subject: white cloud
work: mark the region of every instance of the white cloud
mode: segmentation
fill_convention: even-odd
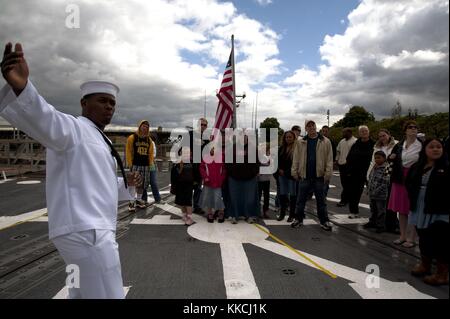
[[[236,35],[237,71],[240,88],[249,88],[250,84],[262,83],[269,75],[278,74],[281,61],[277,60],[279,35],[259,22],[239,13],[231,2],[221,2],[214,0],[168,0],[136,1],[102,0],[93,2],[88,0],[72,1],[81,9],[80,29],[69,29],[65,27],[66,3],[53,0],[34,1],[25,0],[20,3],[21,11],[17,11],[18,4],[9,2],[2,5],[0,16],[0,44],[9,41],[22,41],[31,70],[31,76],[43,96],[62,110],[74,114],[79,114],[78,87],[83,80],[100,78],[116,82],[122,89],[115,121],[119,124],[133,124],[143,117],[150,117],[163,126],[190,124],[193,118],[203,114],[204,94],[206,89],[208,106],[211,116],[215,113],[217,102],[214,91],[218,88],[231,48],[230,39],[232,34]],[[32,12],[32,18],[25,19],[17,12]],[[197,57],[196,62],[184,58],[185,54]]]
[[[24,0],[19,4],[3,1],[0,16],[0,44],[19,41],[23,43],[27,59],[30,65],[32,80],[46,99],[65,112],[79,114],[79,84],[85,80],[100,78],[118,83],[122,89],[115,124],[133,124],[143,118],[149,118],[155,126],[173,127],[191,124],[193,118],[203,115],[204,95],[206,89],[208,116],[211,121],[217,106],[215,91],[219,87],[223,71],[231,49],[230,38],[233,33],[236,37],[236,69],[238,94],[247,92],[246,105],[252,105],[258,89],[258,118],[260,123],[265,117],[277,117],[284,128],[303,123],[305,118],[315,119],[318,125],[326,124],[326,110],[330,108],[332,122],[339,119],[351,105],[362,105],[379,117],[391,114],[390,110],[398,99],[406,107],[418,108],[422,112],[448,111],[448,36],[448,0],[364,0],[348,15],[345,33],[325,36],[319,50],[323,63],[318,66],[303,66],[276,82],[271,82],[274,75],[282,75],[286,67],[280,59],[278,43],[283,36],[266,25],[239,12],[231,2],[212,0],[168,0],[134,1],[104,0],[95,1],[73,0],[81,9],[81,29],[68,29],[64,26],[66,2],[52,0],[35,1]],[[21,12],[33,12],[25,18]],[[249,125],[250,113],[245,114]]]
[[[448,112],[449,102],[448,98],[449,90],[449,55],[448,44],[449,32],[448,1],[431,0],[364,0],[348,16],[349,23],[345,33],[325,36],[320,52],[324,63],[318,67],[318,71],[313,71],[304,66],[300,69],[295,71],[281,83],[292,90],[281,92],[270,92],[278,97],[271,97],[282,105],[284,100],[294,105],[299,118],[310,117],[315,118],[320,126],[325,124],[325,109],[331,109],[332,119],[334,114],[339,114],[334,119],[338,120],[348,109],[349,105],[363,105],[379,118],[389,116],[396,101],[400,100],[404,107],[418,108],[421,113]],[[280,122],[293,124],[292,111],[290,116],[284,116]]]
[[[310,84],[316,80],[317,78],[317,72],[310,70],[305,66],[302,69],[296,70],[293,76],[289,77],[284,80],[284,84],[291,85],[301,85]]]
[[[384,68],[388,69],[399,70],[441,65],[445,67],[448,55],[442,52],[436,52],[429,50],[419,50],[415,52],[411,52],[404,50],[398,55],[382,57],[381,63]]]
[[[253,0],[256,2],[260,5],[262,6],[266,6],[273,3],[272,0]]]

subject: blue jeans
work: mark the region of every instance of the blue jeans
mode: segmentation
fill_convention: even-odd
[[[150,171],[150,185],[155,202],[159,202],[161,199],[156,179],[156,170],[154,171]],[[147,201],[147,189],[144,189],[142,200]]]
[[[303,179],[299,181],[299,189],[297,199],[296,214],[296,218],[302,222],[305,217],[305,207],[307,199],[309,193],[313,192],[316,198],[317,206],[317,212],[320,223],[322,224],[329,221],[328,216],[327,207],[325,199],[325,186],[324,179],[322,176],[321,178],[309,179]]]
[[[224,182],[222,186],[222,195],[225,207],[224,212],[225,219],[226,218],[231,216],[230,214],[231,204],[229,192],[228,183],[228,177]]]

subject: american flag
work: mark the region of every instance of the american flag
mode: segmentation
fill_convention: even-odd
[[[219,100],[218,107],[216,113],[214,128],[221,130],[232,126],[233,117],[234,101],[234,84],[233,73],[232,58],[233,52],[231,52],[224,74],[220,89],[217,95]]]

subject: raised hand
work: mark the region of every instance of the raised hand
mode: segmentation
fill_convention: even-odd
[[[5,47],[3,58],[1,64],[1,71],[4,78],[7,82],[13,89],[18,96],[26,86],[28,81],[29,71],[28,66],[26,62],[21,44],[20,43],[16,43],[14,53],[12,50],[12,44],[8,43]]]

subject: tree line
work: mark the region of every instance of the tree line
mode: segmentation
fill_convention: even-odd
[[[419,128],[419,133],[423,133],[426,138],[435,138],[445,139],[449,134],[449,112],[441,113],[437,113],[430,115],[419,115],[417,110],[409,110],[408,115],[402,116],[399,111],[394,112],[392,117],[376,121],[372,113],[367,112],[364,107],[358,106],[353,106],[345,115],[342,119],[335,123],[330,129],[330,136],[333,140],[338,141],[342,138],[342,130],[344,127],[348,127],[352,128],[355,136],[357,136],[357,130],[360,125],[368,125],[370,132],[371,139],[377,140],[378,131],[383,128],[389,130],[391,134],[396,140],[400,140],[404,137],[403,125],[406,121],[412,119],[416,121]],[[398,109],[399,103],[396,106]]]
[[[408,120],[413,119],[417,122],[419,129],[419,133],[423,133],[426,138],[435,138],[445,139],[449,134],[449,112],[441,113],[437,113],[430,115],[422,115],[418,114],[417,109],[411,110],[410,108],[407,115],[402,116],[401,104],[398,101],[393,110],[391,117],[376,121],[373,113],[369,112],[362,106],[355,106],[351,107],[344,117],[330,127],[330,138],[337,143],[342,137],[342,129],[346,127],[352,128],[355,137],[360,125],[368,125],[370,132],[371,139],[377,140],[378,131],[382,128],[387,129],[395,139],[400,140],[404,137],[403,124]],[[284,132],[276,118],[270,117],[260,123],[260,128],[278,128],[280,139]]]

